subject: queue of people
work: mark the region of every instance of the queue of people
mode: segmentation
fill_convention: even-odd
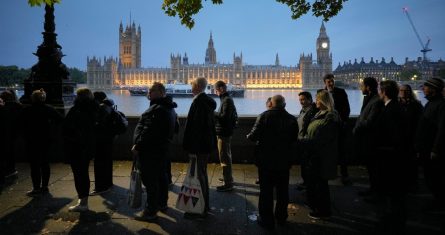
[[[348,185],[352,183],[347,171],[348,157],[345,141],[349,132],[353,134],[355,154],[366,167],[369,175],[369,188],[358,193],[366,202],[375,203],[383,202],[384,209],[380,215],[390,229],[396,232],[403,230],[406,218],[405,194],[417,190],[418,165],[422,165],[426,182],[440,206],[444,206],[444,185],[445,152],[444,145],[445,118],[444,81],[439,78],[430,78],[424,83],[423,92],[428,102],[423,108],[409,85],[398,86],[397,82],[388,80],[378,82],[374,77],[365,77],[360,86],[364,98],[360,114],[352,130],[347,129],[350,110],[348,98],[344,90],[335,86],[334,75],[328,74],[323,77],[325,88],[317,91],[314,102],[310,92],[302,91],[298,95],[302,108],[297,118],[286,111],[286,98],[278,94],[268,99],[265,111],[258,116],[254,125],[246,137],[255,143],[255,164],[258,168],[259,198],[259,225],[267,229],[273,229],[276,224],[285,224],[288,216],[287,207],[289,200],[289,171],[296,159],[300,162],[302,183],[297,186],[301,190],[306,190],[307,205],[311,210],[309,217],[316,219],[331,217],[331,200],[328,181],[337,178],[337,167],[339,163],[342,184]],[[1,129],[15,127],[2,125],[6,123],[15,123],[19,120],[27,124],[23,127],[31,171],[33,189],[26,194],[33,196],[47,193],[50,174],[48,153],[49,145],[41,141],[49,139],[51,126],[62,122],[65,152],[73,172],[75,185],[79,201],[68,210],[80,212],[88,210],[88,197],[105,193],[112,189],[112,145],[117,132],[113,131],[114,103],[102,92],[94,92],[84,88],[78,90],[74,105],[64,118],[53,108],[45,104],[45,91],[39,90],[32,92],[32,105],[24,108],[9,94],[0,94]],[[207,80],[201,76],[192,82],[193,100],[185,123],[182,147],[189,157],[195,161],[205,207],[202,214],[184,213],[185,218],[205,218],[210,210],[207,164],[211,153],[217,152],[222,169],[221,185],[215,189],[219,192],[231,192],[235,187],[232,171],[231,139],[238,122],[236,106],[227,91],[227,86],[222,80],[215,83],[215,90],[221,101],[218,111],[216,102],[206,94]],[[155,82],[149,90],[150,107],[141,115],[134,132],[132,151],[140,169],[142,181],[147,190],[147,202],[143,211],[134,217],[139,220],[153,221],[158,218],[157,213],[168,209],[168,188],[171,178],[169,152],[174,135],[178,133],[179,125],[177,114],[174,110],[178,105],[166,93],[164,84]],[[9,172],[15,171],[7,159],[0,159],[0,183]],[[90,192],[89,163],[94,158],[95,188]],[[297,156],[293,156],[292,146],[297,146]],[[276,205],[272,204],[276,190]],[[398,175],[392,172],[398,168]],[[11,146],[1,146],[6,150]]]

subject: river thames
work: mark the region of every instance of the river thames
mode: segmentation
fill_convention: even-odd
[[[265,102],[267,98],[277,94],[280,94],[284,96],[286,100],[286,108],[288,112],[294,115],[300,114],[301,106],[298,100],[298,93],[302,91],[302,89],[246,89],[244,98],[234,98],[234,100],[239,116],[256,116],[265,110]],[[131,96],[127,90],[113,90],[107,92],[107,96],[112,99],[113,99],[118,109],[128,116],[139,116],[149,107],[149,100],[144,96]],[[358,115],[362,106],[363,96],[360,90],[346,90],[348,96],[351,109],[351,115]],[[193,98],[174,98],[174,100],[177,104],[176,112],[181,116],[186,116],[189,110]],[[414,91],[424,106],[426,102],[426,100],[423,95],[422,91]],[[315,96],[316,90],[307,90],[311,92],[315,102]],[[214,98],[218,105],[217,110],[219,107],[219,98]]]

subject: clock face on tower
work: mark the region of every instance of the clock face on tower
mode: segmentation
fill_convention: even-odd
[[[328,43],[327,42],[323,42],[321,45],[322,48],[327,48],[328,47]]]

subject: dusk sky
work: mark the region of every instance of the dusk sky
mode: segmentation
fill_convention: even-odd
[[[118,56],[118,28],[121,20],[124,26],[130,22],[130,13],[133,21],[142,28],[142,67],[170,67],[170,53],[188,53],[189,63],[203,63],[210,32],[212,32],[217,56],[217,61],[221,63],[231,63],[234,51],[238,56],[242,51],[244,64],[258,65],[273,64],[277,52],[282,65],[297,66],[300,54],[313,53],[315,58],[315,45],[322,19],[309,14],[297,20],[292,20],[289,8],[273,0],[225,0],[223,5],[211,5],[208,0],[199,14],[195,16],[195,27],[191,30],[180,24],[180,19],[166,16],[161,8],[162,0],[62,0],[62,4],[56,4],[56,32],[64,54],[63,62],[69,67],[75,67],[86,70],[86,57]],[[408,57],[412,60],[422,55],[420,51],[421,47],[401,7],[409,7],[411,16],[423,41],[431,38],[429,58],[433,60],[445,59],[445,0],[349,0],[338,15],[325,24],[331,43],[331,51],[333,55],[333,70],[340,62],[363,58],[368,62],[371,57],[380,61],[383,56],[388,62],[392,56],[399,65]],[[16,65],[27,69],[37,62],[37,58],[32,54],[42,42],[44,7],[30,7],[25,0],[1,0],[0,5],[0,65]]]

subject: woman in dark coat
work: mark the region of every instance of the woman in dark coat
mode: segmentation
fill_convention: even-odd
[[[33,92],[31,96],[32,104],[29,106],[24,108],[22,115],[22,121],[24,137],[26,145],[26,155],[30,163],[32,184],[33,184],[33,189],[26,194],[29,196],[34,196],[48,192],[48,185],[50,176],[49,153],[51,142],[51,132],[57,124],[61,122],[63,118],[61,114],[56,111],[53,107],[45,104],[46,96],[45,90],[41,89]]]
[[[76,191],[77,191],[79,200],[76,205],[69,207],[70,211],[82,212],[88,210],[88,199],[90,187],[90,182],[88,170],[90,160],[92,159],[94,155],[96,135],[95,130],[95,126],[97,119],[98,105],[94,100],[93,94],[89,89],[83,88],[77,91],[77,96],[74,102],[74,106],[71,108],[66,116],[64,124],[64,137],[66,153],[73,172]]]
[[[307,149],[308,155],[308,182],[307,191],[308,203],[312,210],[309,214],[309,218],[318,219],[331,216],[330,195],[328,180],[335,179],[337,175],[337,161],[338,135],[340,124],[340,119],[338,113],[334,110],[333,101],[327,91],[322,90],[317,93],[316,98],[316,106],[319,110],[311,121],[307,129],[307,133],[301,141],[303,148]]]

